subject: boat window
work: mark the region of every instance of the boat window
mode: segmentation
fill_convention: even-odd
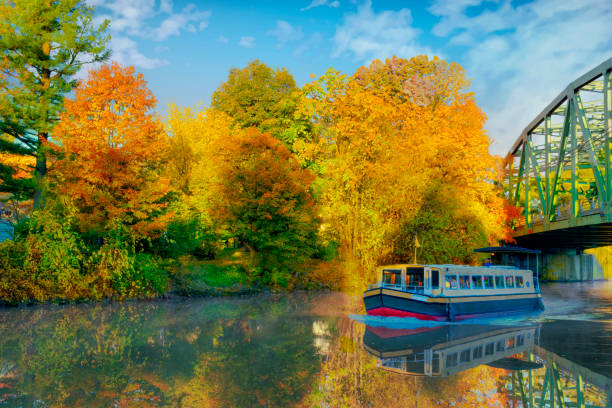
[[[518,335],[517,338],[517,342],[516,340],[517,347],[523,346],[525,343],[525,339],[524,335]]]
[[[447,368],[456,366],[457,364],[457,353],[454,353],[447,355],[446,362],[446,366]]]
[[[507,339],[507,349],[514,348],[515,344],[515,338],[513,337],[511,337]]]
[[[484,276],[484,285],[485,289],[493,289],[494,287],[494,285],[493,276],[489,275],[490,276]]]
[[[423,291],[424,287],[424,268],[407,268],[406,273],[406,289],[416,291]]]
[[[439,354],[435,353],[432,358],[432,362],[431,365],[432,369],[432,373],[435,374],[440,372],[440,358]]]
[[[474,275],[473,277],[472,275],[472,288],[475,289],[482,289],[483,285],[482,284],[482,276],[478,275]]]
[[[488,343],[485,347],[485,354],[486,356],[493,355],[494,353],[494,343]]]
[[[462,289],[470,289],[469,276],[470,275],[460,275],[459,278],[459,288]]]
[[[446,278],[445,285],[446,289],[457,289],[458,285],[457,284],[457,275],[446,275],[445,278]]]
[[[431,283],[432,289],[439,289],[439,271],[437,270],[432,270],[431,273]]]
[[[504,277],[502,276],[495,276],[495,285],[497,289],[502,289],[505,287],[504,284]]]
[[[524,286],[523,277],[521,276],[517,276],[515,277],[516,287],[519,288],[523,288]]]
[[[499,352],[503,352],[505,349],[504,345],[504,341],[502,340],[498,340],[496,344],[496,351]]]
[[[513,276],[506,276],[506,287],[508,288],[512,288],[514,287]]]
[[[471,349],[468,349],[461,351],[460,355],[459,360],[461,363],[468,362],[471,360]]]
[[[383,272],[383,286],[388,286],[401,287],[401,270],[397,269],[384,269]]]
[[[473,356],[472,358],[473,360],[482,358],[483,356],[483,346],[481,345],[479,346],[474,348],[473,351]]]

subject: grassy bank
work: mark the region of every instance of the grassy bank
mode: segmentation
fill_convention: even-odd
[[[270,291],[317,290],[325,289],[334,290],[344,289],[340,263],[318,260],[312,260],[308,263],[297,266],[287,279],[274,284],[263,284],[264,280],[269,283],[270,279],[262,279],[261,271],[256,268],[249,266],[249,253],[242,250],[228,249],[219,254],[214,260],[201,260],[187,256],[179,258],[169,269],[171,279],[169,293],[182,296],[216,296],[249,294]]]
[[[342,265],[338,262],[311,259],[307,263],[296,266],[293,270],[283,272],[282,279],[275,279],[271,272],[262,268],[252,266],[247,252],[242,249],[226,248],[217,253],[214,259],[200,259],[191,255],[186,255],[175,258],[166,258],[158,260],[153,271],[157,278],[147,277],[165,283],[157,291],[125,292],[120,294],[115,292],[100,293],[90,289],[69,297],[51,287],[53,282],[46,279],[37,279],[26,271],[13,270],[9,271],[0,269],[0,289],[2,293],[0,304],[8,306],[41,303],[65,303],[110,300],[143,299],[164,298],[178,296],[192,297],[205,296],[225,296],[255,294],[265,292],[290,292],[298,290],[345,290]],[[134,268],[152,269],[145,262],[148,258],[134,260]],[[96,288],[93,284],[87,288]]]

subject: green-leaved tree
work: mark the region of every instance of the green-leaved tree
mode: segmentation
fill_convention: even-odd
[[[22,155],[35,156],[34,180],[12,180],[10,168],[0,163],[0,192],[7,192],[24,197],[33,197],[35,209],[44,206],[43,183],[47,170],[46,142],[63,106],[64,96],[78,84],[74,76],[84,64],[105,61],[110,54],[106,47],[109,37],[106,31],[109,22],[105,21],[99,25],[93,23],[93,8],[80,0],[0,0],[0,82],[0,134],[7,135],[0,139],[0,151]]]
[[[294,143],[297,139],[307,137],[310,131],[310,123],[306,120],[296,120],[295,113],[300,99],[294,78],[286,68],[278,68],[274,70],[258,60],[254,60],[243,68],[232,68],[229,73],[227,81],[221,84],[212,95],[211,107],[226,113],[242,128],[256,127],[262,132],[269,133],[284,143],[292,151]]]

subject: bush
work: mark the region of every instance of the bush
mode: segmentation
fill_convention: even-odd
[[[182,255],[190,254],[200,259],[213,259],[217,251],[216,245],[217,239],[216,235],[212,229],[206,226],[196,218],[190,218],[176,219],[167,226],[167,230],[163,233],[161,237],[152,242],[153,247],[161,256],[171,258],[176,258]]]
[[[321,242],[317,244],[316,250],[312,257],[316,259],[319,259],[327,261],[332,261],[336,259],[338,255],[338,251],[339,243],[335,241],[329,241],[325,242]]]
[[[129,297],[152,296],[166,292],[168,281],[168,274],[160,265],[158,258],[151,254],[135,253],[134,249],[126,242],[129,238],[125,236],[119,231],[114,231],[97,252],[92,255],[89,261],[89,269],[91,274],[95,276],[95,298],[106,297],[116,294],[121,298]]]

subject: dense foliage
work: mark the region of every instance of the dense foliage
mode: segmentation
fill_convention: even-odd
[[[466,89],[469,84],[461,67],[441,60],[420,56],[407,60],[393,57],[385,62],[375,61],[368,67],[363,67],[350,77],[333,70],[304,87],[304,101],[300,114],[314,118],[316,139],[299,144],[298,153],[304,160],[317,162],[323,187],[321,200],[325,221],[338,236],[344,258],[363,267],[365,278],[378,262],[412,261],[413,245],[418,235],[425,237],[421,260],[433,262],[471,263],[475,261],[471,249],[500,239],[504,232],[503,200],[499,197],[494,184],[496,161],[488,152],[490,142],[483,130],[484,116]]]
[[[32,156],[36,161],[32,178],[12,178],[13,172],[4,163],[0,163],[0,176],[3,181],[0,185],[0,191],[9,192],[24,198],[33,198],[35,207],[42,207],[44,203],[44,192],[47,163],[46,144],[63,108],[64,96],[74,89],[77,84],[74,76],[84,64],[105,61],[110,55],[105,46],[109,39],[106,30],[109,23],[106,19],[99,27],[93,21],[93,8],[80,0],[63,0],[42,2],[38,0],[0,0],[0,95],[0,133],[5,134],[0,140],[0,152]]]
[[[242,68],[234,68],[212,96],[211,108],[170,106],[164,121],[154,111],[156,100],[141,73],[114,63],[92,70],[70,98],[62,98],[76,85],[73,76],[84,62],[105,60],[106,24],[92,26],[92,8],[76,0],[43,2],[0,2],[1,12],[14,18],[0,22],[0,159],[1,205],[16,227],[13,239],[0,244],[0,296],[7,301],[143,296],[165,293],[173,282],[189,282],[206,272],[203,281],[218,282],[225,272],[228,283],[292,288],[309,286],[322,281],[340,283],[357,287],[368,281],[377,263],[412,261],[417,236],[422,246],[417,250],[418,261],[476,263],[472,248],[495,242],[505,236],[511,212],[496,190],[497,160],[488,153],[490,142],[483,129],[485,117],[468,91],[469,81],[460,65],[424,56],[376,61],[350,75],[330,69],[325,75],[299,88],[286,68],[274,69],[257,60]],[[183,268],[186,263],[207,262],[203,267]]]

